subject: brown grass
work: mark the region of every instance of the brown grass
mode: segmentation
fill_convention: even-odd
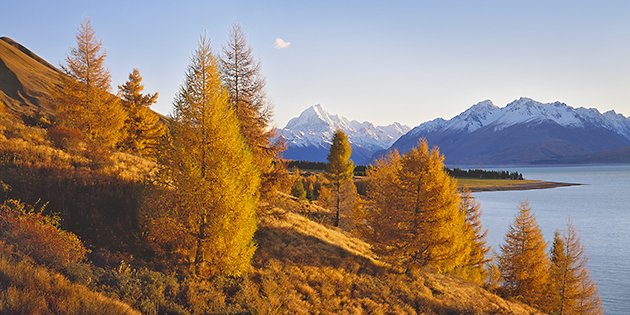
[[[43,267],[38,266],[31,262],[27,257],[21,256],[12,251],[10,247],[0,242],[0,314],[140,314],[126,304],[90,290],[84,286],[72,283],[62,276]]]
[[[285,196],[284,201],[280,197],[275,203],[283,205],[284,209],[271,206],[262,212],[256,237],[259,247],[254,260],[254,274],[242,285],[241,302],[244,308],[253,313],[264,313],[306,314],[314,311],[324,314],[476,314],[531,314],[537,312],[525,305],[506,301],[472,283],[450,276],[436,274],[428,269],[414,274],[401,273],[388,267],[373,253],[368,244],[345,231],[315,222],[306,217],[316,213],[326,211],[310,203]]]

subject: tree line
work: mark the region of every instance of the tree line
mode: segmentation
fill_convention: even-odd
[[[490,179],[501,179],[524,180],[523,174],[516,171],[510,172],[504,170],[500,171],[477,169],[471,169],[451,168],[445,167],[445,171],[451,176],[457,178],[467,178]],[[287,162],[287,168],[292,169],[298,168],[302,170],[317,171],[325,171],[327,168],[328,162],[319,162],[300,160],[293,160]],[[366,176],[368,166],[362,165],[356,165],[354,169],[354,176]]]
[[[446,168],[447,173],[454,177],[459,178],[466,178],[489,179],[501,179],[522,180],[524,179],[522,174],[515,171],[511,172],[503,170],[504,171],[496,171],[477,169],[470,169],[466,170],[458,168]]]

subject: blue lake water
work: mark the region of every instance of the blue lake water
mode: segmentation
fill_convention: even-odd
[[[599,289],[606,314],[630,314],[630,165],[587,166],[519,167],[496,168],[501,169],[519,171],[528,179],[537,179],[562,182],[579,183],[585,185],[540,190],[485,192],[474,193],[476,199],[480,202],[483,212],[482,221],[489,230],[488,242],[495,251],[499,251],[499,244],[503,242],[505,233],[516,215],[518,204],[524,200],[528,201],[547,241],[550,242],[556,229],[564,230],[569,216],[575,225],[588,254],[590,272]]]

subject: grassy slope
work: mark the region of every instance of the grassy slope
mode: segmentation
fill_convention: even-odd
[[[48,314],[52,313],[59,314],[141,314],[125,303],[107,297],[100,293],[93,291],[82,285],[72,283],[65,277],[44,267],[35,264],[27,258],[16,253],[0,242],[0,314]]]
[[[60,72],[34,54],[8,38],[2,37],[0,40],[0,104],[0,111],[2,107],[15,114],[24,114],[29,115],[37,111],[41,111],[45,113],[51,113],[53,105],[49,99],[50,91],[54,89],[59,85],[61,77]]]
[[[315,221],[324,221],[323,213],[328,211],[310,203],[285,197],[274,207],[267,210],[260,218],[259,230],[256,236],[259,246],[255,259],[256,272],[261,279],[274,279],[266,286],[282,288],[285,293],[280,301],[276,301],[280,309],[292,313],[300,313],[306,310],[319,310],[325,313],[415,313],[522,314],[529,314],[537,312],[524,305],[507,301],[473,284],[451,276],[437,274],[428,270],[413,276],[399,273],[389,268],[371,250],[368,244],[346,232]],[[261,294],[265,294],[264,285]]]

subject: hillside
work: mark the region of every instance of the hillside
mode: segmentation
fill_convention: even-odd
[[[316,222],[309,218],[324,218],[329,211],[314,204],[285,197],[281,202],[282,208],[272,207],[260,219],[260,226],[256,237],[260,246],[255,258],[256,273],[265,278],[271,270],[281,282],[276,284],[286,292],[280,308],[287,313],[302,313],[304,309],[320,310],[324,313],[395,313],[462,314],[531,314],[537,311],[519,303],[509,302],[473,284],[448,275],[440,275],[427,270],[412,276],[394,271],[381,261],[370,249],[369,244],[341,230]]]
[[[59,84],[62,73],[53,66],[20,44],[7,37],[0,37],[0,108],[3,107],[13,114],[22,115],[31,115],[36,112],[51,113],[54,105],[50,100],[50,92],[56,88]]]
[[[62,275],[34,263],[27,257],[22,256],[14,252],[4,244],[0,242],[0,293],[0,314],[44,314],[48,313],[67,314],[75,313],[88,314],[141,314],[127,304],[93,291],[83,285],[73,283]]]

